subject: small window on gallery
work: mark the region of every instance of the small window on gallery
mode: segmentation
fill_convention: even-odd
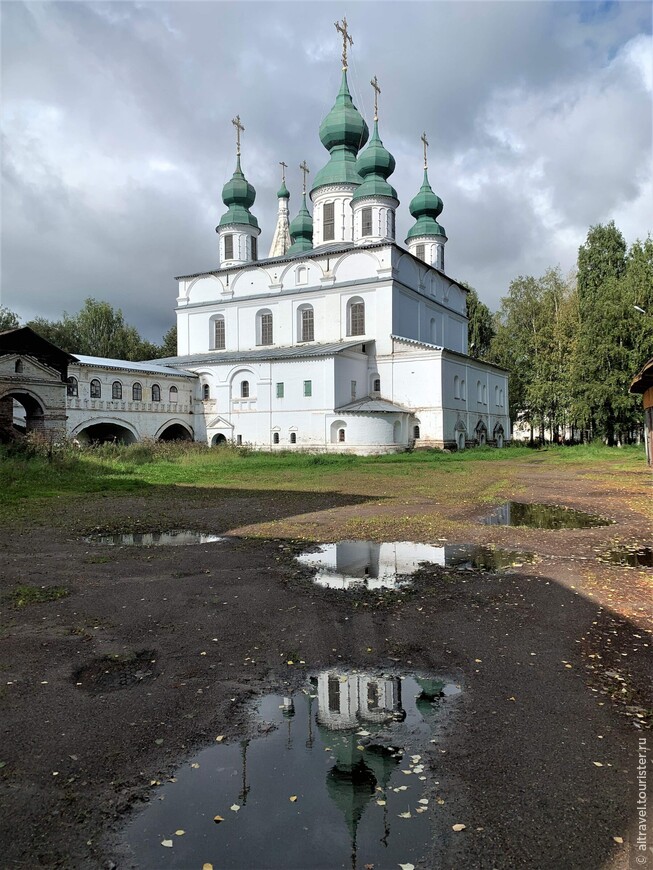
[[[290,438],[289,439],[291,444],[295,444],[297,440],[297,437],[295,432],[291,432],[290,434]]]
[[[276,384],[276,397],[279,398],[284,398],[284,382],[280,382]]]
[[[223,317],[217,317],[214,322],[214,349],[219,350],[225,349],[226,338],[225,321]]]
[[[90,397],[93,399],[97,399],[101,398],[101,382],[97,379],[93,379],[90,383]]]
[[[202,396],[203,400],[209,400],[210,398],[210,389],[209,384],[203,384],[202,389]]]
[[[334,203],[326,203],[323,207],[323,240],[326,241],[334,240],[335,236],[334,207]]]
[[[275,444],[279,444],[280,437],[278,432],[274,432],[276,433],[273,433],[273,443]]]
[[[244,379],[241,383],[240,394],[242,398],[248,398],[250,394],[250,386],[248,381]]]
[[[67,395],[70,397],[78,397],[78,383],[77,379],[71,376],[67,380]]]
[[[233,234],[228,234],[224,236],[224,245],[225,259],[228,260],[233,259],[234,253],[233,238]]]
[[[155,383],[152,387],[152,402],[160,402],[161,399],[160,386]]]
[[[122,400],[122,385],[119,381],[115,381],[112,385],[112,400]]]
[[[178,388],[175,386],[171,386],[169,392],[169,401],[172,403],[177,403],[178,399]]]
[[[132,385],[132,401],[142,401],[142,385],[137,382]]]
[[[306,397],[312,397],[312,380],[305,380],[303,383],[303,395]]]
[[[361,219],[362,223],[361,228],[361,234],[363,237],[372,235],[372,208],[366,207],[361,210]]]

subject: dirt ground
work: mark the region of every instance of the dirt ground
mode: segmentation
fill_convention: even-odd
[[[210,743],[218,733],[235,740],[247,724],[250,699],[265,690],[296,686],[323,668],[388,669],[455,674],[463,687],[456,716],[427,761],[447,801],[438,807],[439,829],[450,832],[433,840],[424,868],[617,868],[630,866],[636,837],[637,747],[650,725],[652,656],[650,641],[653,570],[612,566],[596,558],[619,539],[653,545],[650,516],[651,474],[645,470],[592,474],[591,469],[537,462],[492,463],[491,473],[502,481],[493,497],[563,504],[607,516],[615,524],[597,528],[553,531],[481,525],[489,506],[469,496],[457,503],[416,486],[413,496],[258,491],[171,487],[136,497],[113,496],[54,502],[47,513],[0,529],[2,604],[0,647],[0,763],[2,867],[126,868],[133,865],[119,835],[126,819],[156,793],[151,782],[169,774],[196,748]],[[350,537],[459,543],[489,543],[538,555],[536,560],[497,574],[426,567],[406,594],[348,595],[317,587],[293,556],[310,541],[334,541]],[[154,531],[192,529],[233,536],[228,542],[175,548],[104,547],[88,545],[83,536],[100,531]],[[68,597],[17,607],[13,596],[18,585],[68,587]],[[111,685],[100,683],[108,655],[116,656]],[[453,834],[451,825],[463,821],[466,832]]]

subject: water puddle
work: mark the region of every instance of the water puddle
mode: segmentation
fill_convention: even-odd
[[[495,570],[532,560],[532,555],[468,544],[436,546],[421,543],[403,542],[342,541],[318,546],[318,550],[297,556],[298,562],[317,570],[314,579],[319,586],[343,590],[366,589],[400,589],[410,584],[409,578],[425,563],[465,569]]]
[[[543,529],[576,529],[596,527],[612,524],[612,520],[566,507],[539,503],[523,503],[511,501],[498,506],[487,516],[481,521],[486,525],[507,525]]]
[[[138,867],[177,868],[203,867],[254,868],[345,868],[388,867],[428,860],[437,806],[425,759],[432,738],[461,688],[445,679],[328,670],[313,678],[305,688],[289,697],[273,694],[263,696],[256,708],[261,735],[228,745],[216,744],[196,754],[155,794],[153,800],[126,828],[123,839],[129,848],[131,861]]]
[[[637,546],[632,546],[612,550],[601,557],[601,560],[613,564],[635,567],[640,567],[653,568],[653,547]]]
[[[104,545],[125,546],[181,546],[222,542],[224,538],[216,535],[189,530],[172,530],[164,532],[144,533],[132,533],[90,536],[84,539],[87,543]]]

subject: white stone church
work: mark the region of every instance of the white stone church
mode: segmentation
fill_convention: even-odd
[[[428,180],[425,135],[423,183],[408,207],[415,220],[402,247],[395,239],[395,216],[400,201],[389,180],[396,162],[380,140],[375,86],[375,113],[373,134],[351,100],[344,54],[341,86],[333,107],[320,126],[320,139],[330,155],[311,185],[312,216],[307,207],[305,162],[303,199],[297,216],[289,223],[289,193],[283,180],[278,195],[278,220],[268,258],[258,259],[259,224],[251,210],[257,195],[241,169],[240,118],[234,120],[237,136],[236,169],[221,193],[226,209],[217,228],[220,266],[212,271],[180,276],[177,304],[178,356],[147,364],[82,357],[69,361],[67,412],[69,434],[80,437],[101,419],[104,426],[126,427],[132,441],[170,430],[213,445],[230,442],[267,450],[292,449],[373,454],[423,447],[458,448],[485,443],[501,447],[510,436],[507,371],[468,356],[466,289],[444,272],[445,231],[438,221],[443,205]]]

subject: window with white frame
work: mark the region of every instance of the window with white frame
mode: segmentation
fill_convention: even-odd
[[[360,298],[356,298],[349,301],[348,306],[348,335],[365,335],[365,303]]]
[[[250,388],[249,381],[243,380],[240,385],[240,394],[241,398],[249,398],[250,394]]]
[[[251,238],[251,257],[252,261],[257,261],[258,257],[257,256],[257,238],[253,236]]]
[[[101,382],[97,379],[92,379],[90,383],[90,395],[91,399],[101,399]]]
[[[70,397],[78,397],[78,382],[76,378],[70,375],[67,380],[67,395]]]
[[[276,396],[279,400],[279,398],[284,398],[284,384],[283,382],[280,382],[276,383]]]
[[[118,381],[114,381],[112,384],[112,400],[122,400],[122,384]]]
[[[373,233],[373,211],[371,207],[366,207],[361,210],[361,236],[371,236]]]
[[[303,383],[303,393],[304,397],[312,397],[312,380],[305,380]]]
[[[313,341],[314,339],[314,311],[312,306],[307,305],[300,308],[300,341],[304,342]]]
[[[234,251],[233,234],[228,234],[224,236],[224,251],[225,259],[228,260],[233,259],[234,255]]]
[[[257,344],[262,346],[271,345],[273,344],[273,316],[271,312],[267,310],[258,312],[257,317]]]
[[[142,401],[142,386],[139,382],[135,382],[132,387],[132,401]]]
[[[178,399],[178,388],[174,385],[169,388],[169,399],[170,403],[177,403]]]
[[[418,244],[415,249],[415,253],[416,257],[422,260],[426,259],[425,258],[425,245],[423,244]]]
[[[334,240],[335,236],[335,208],[334,203],[325,203],[323,207],[323,240],[326,241]]]
[[[220,315],[214,319],[213,328],[213,349],[218,350],[226,349],[226,329],[224,316]]]
[[[154,384],[151,389],[152,401],[155,402],[160,402],[161,398],[160,386],[158,384]]]

